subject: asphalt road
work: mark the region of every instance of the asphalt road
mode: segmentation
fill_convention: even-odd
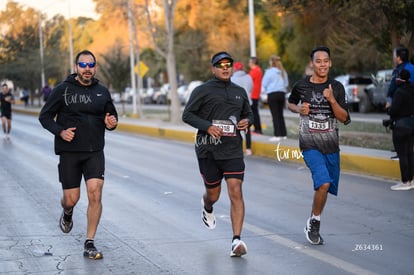
[[[246,158],[246,174],[244,188],[246,215],[242,237],[248,247],[248,254],[241,258],[229,258],[232,233],[229,217],[229,202],[225,188],[215,210],[218,219],[216,230],[208,230],[203,227],[200,217],[200,199],[203,189],[196,162],[192,144],[112,132],[107,132],[106,159],[106,177],[103,199],[104,209],[95,244],[104,254],[104,259],[99,261],[86,260],[82,254],[86,222],[85,214],[87,203],[83,185],[81,199],[74,211],[74,227],[71,233],[63,234],[58,227],[58,219],[61,213],[59,202],[61,191],[57,178],[57,158],[53,152],[53,137],[39,125],[36,117],[14,114],[11,141],[0,140],[0,233],[0,273],[5,274],[251,274],[413,274],[414,218],[413,191],[393,192],[388,189],[392,183],[381,179],[342,174],[339,197],[329,197],[326,210],[322,215],[321,231],[326,243],[321,246],[310,246],[304,237],[303,228],[310,211],[313,190],[308,170],[300,165],[253,157]]]

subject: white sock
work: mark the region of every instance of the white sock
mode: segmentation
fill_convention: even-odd
[[[321,217],[319,216],[321,215],[315,216],[313,213],[311,219],[316,219],[314,220],[320,221]]]

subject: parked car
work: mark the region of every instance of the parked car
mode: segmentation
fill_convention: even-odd
[[[347,98],[348,105],[352,111],[358,111],[362,113],[370,112],[372,105],[369,96],[366,90],[367,87],[372,84],[372,80],[370,76],[346,74],[347,75],[341,75],[334,78],[343,84]]]
[[[188,87],[189,86],[185,84],[180,86],[177,89],[177,91],[179,99],[181,105],[185,105],[186,101],[186,94]]]
[[[391,68],[386,70],[379,70],[375,75],[371,75],[372,81],[373,83],[366,87],[366,92],[371,103],[372,107],[378,110],[384,110],[386,103],[388,89],[392,78],[392,74],[393,70]]]
[[[265,108],[268,104],[268,96],[263,90],[262,92],[259,99],[259,108]],[[283,107],[287,108],[288,104],[288,99],[290,95],[290,91],[289,91],[285,93],[285,106]]]
[[[131,104],[133,101],[133,92],[134,92],[131,87],[126,87],[124,91],[121,96],[121,102],[126,103],[127,103]],[[146,94],[146,90],[142,88],[141,87],[139,94],[137,91],[137,100],[139,97],[144,98],[145,94]]]
[[[170,85],[167,83],[163,85],[162,86],[160,89],[154,91],[152,99],[155,104],[167,104],[167,96],[169,92],[170,88]]]
[[[186,105],[190,97],[192,92],[194,89],[202,84],[203,84],[203,82],[198,80],[194,80],[196,81],[191,81],[188,85],[187,89],[184,95],[185,99],[185,103]]]
[[[179,101],[181,105],[185,105],[186,101],[186,92],[188,88],[188,85],[186,84],[184,84],[178,87],[177,88],[177,92]],[[170,105],[171,101],[171,94],[172,93],[168,92],[167,97],[167,101]]]
[[[153,95],[155,91],[155,89],[151,87],[152,88],[147,88],[142,96],[143,100],[143,103],[146,104],[152,104],[153,102]]]

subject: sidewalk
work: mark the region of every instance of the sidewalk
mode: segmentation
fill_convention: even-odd
[[[399,162],[389,158],[394,154],[388,151],[347,146],[341,146],[341,169],[344,171],[363,175],[379,177],[389,180],[399,180],[400,176],[399,166]],[[183,123],[179,125],[173,125],[164,121],[152,119],[140,119],[124,117],[120,116],[117,130],[143,135],[170,139],[187,142],[193,142],[197,130]],[[298,147],[298,140],[290,139],[283,140],[277,143],[268,142],[269,136],[264,136],[252,135],[252,146],[253,156],[259,157],[263,157],[275,160],[277,162],[288,162],[303,163],[300,151]],[[18,105],[14,105],[13,111],[17,113],[23,113],[37,116],[39,112],[39,108],[33,107],[28,108]]]

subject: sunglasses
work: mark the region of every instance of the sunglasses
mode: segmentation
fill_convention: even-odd
[[[85,67],[94,68],[96,64],[95,62],[94,62],[78,62],[78,66],[82,68],[87,68]]]
[[[233,63],[231,62],[225,62],[221,63],[218,63],[213,66],[216,68],[223,69],[227,69],[232,67],[233,65]]]

